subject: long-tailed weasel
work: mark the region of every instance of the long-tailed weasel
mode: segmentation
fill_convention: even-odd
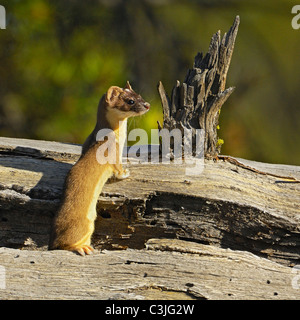
[[[105,183],[113,174],[118,178],[122,179],[128,177],[128,171],[124,170],[121,163],[122,152],[126,138],[126,132],[127,118],[143,114],[149,110],[150,104],[144,101],[141,96],[134,92],[128,81],[124,89],[114,86],[110,87],[107,92],[101,99],[98,106],[97,121],[95,128],[83,145],[82,154],[79,160],[71,169],[65,180],[64,192],[60,207],[54,219],[49,244],[49,249],[59,249],[75,251],[82,255],[89,254],[93,252],[91,244],[91,237],[94,231],[94,223],[97,214],[96,209],[97,200]],[[100,148],[104,146],[105,141],[97,141],[97,134],[100,130],[105,128],[110,129],[113,133],[115,145],[115,163],[108,162],[100,164],[97,153]],[[104,154],[107,155],[108,151]]]

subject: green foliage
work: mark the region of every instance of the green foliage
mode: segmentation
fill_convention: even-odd
[[[222,146],[224,144],[224,140],[222,139],[218,139],[217,143],[217,147]]]
[[[228,85],[236,86],[236,90],[225,104],[220,119],[219,141],[226,140],[221,152],[260,161],[300,164],[299,134],[300,118],[299,100],[300,62],[299,58],[300,44],[300,32],[291,28],[291,8],[295,3],[291,0],[258,1],[234,0],[92,0],[88,1],[72,0],[7,0],[0,3],[5,6],[7,14],[7,30],[0,30],[0,135],[81,143],[94,127],[98,102],[109,86],[114,85],[124,86],[127,80],[152,106],[150,111],[140,119],[129,120],[129,129],[140,127],[149,131],[157,127],[156,120],[162,121],[162,112],[156,88],[158,81],[162,80],[169,94],[176,80],[183,81],[186,73],[198,51],[206,52],[212,35],[218,30],[227,31],[236,15],[240,14],[241,24],[228,77]]]

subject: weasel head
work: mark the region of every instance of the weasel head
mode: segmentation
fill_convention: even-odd
[[[127,118],[136,116],[141,115],[147,112],[150,108],[150,104],[144,101],[142,97],[135,92],[133,90],[130,85],[128,81],[127,82],[125,88],[122,88],[115,86],[110,87],[107,92],[105,98],[106,103],[107,107],[107,112],[112,116],[118,121],[127,119]]]

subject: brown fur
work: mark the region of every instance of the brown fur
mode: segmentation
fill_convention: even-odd
[[[107,93],[101,98],[98,109],[97,122],[95,128],[84,143],[81,157],[78,161],[72,168],[67,176],[65,181],[64,192],[60,207],[54,219],[49,244],[49,249],[59,249],[76,251],[82,255],[92,253],[91,239],[94,229],[94,221],[96,218],[96,203],[103,186],[110,177],[114,174],[120,178],[128,177],[127,172],[123,169],[119,159],[119,150],[123,149],[125,138],[127,118],[145,113],[151,106],[132,90],[128,82],[126,86],[124,89],[117,87],[110,87]],[[98,148],[105,142],[96,140],[97,131],[104,128],[113,129],[116,139],[116,156],[117,160],[116,164],[99,164],[96,156]],[[134,100],[135,104],[128,104],[128,100]],[[122,121],[121,126],[119,121]]]

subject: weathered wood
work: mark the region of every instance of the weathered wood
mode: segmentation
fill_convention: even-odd
[[[97,252],[92,256],[82,257],[66,251],[35,251],[0,248],[0,265],[5,268],[5,289],[0,289],[0,299],[188,299],[192,300],[203,299],[300,299],[300,291],[291,283],[296,275],[290,268],[256,256],[250,253],[225,249],[178,240],[168,240],[150,239],[146,245],[147,249],[137,250],[107,251]]]
[[[177,238],[210,244],[221,247],[249,251],[287,265],[300,261],[300,185],[271,176],[258,174],[226,162],[205,161],[204,170],[200,175],[187,177],[184,164],[141,164],[129,165],[131,173],[130,179],[106,184],[98,202],[98,216],[92,244],[97,248],[129,248],[142,249],[147,240],[154,237]],[[50,222],[58,206],[65,177],[73,162],[68,159],[79,158],[80,146],[50,142],[41,142],[4,138],[0,138],[0,245],[15,248],[35,248],[43,250],[47,249]],[[284,165],[273,165],[238,159],[242,162],[263,171],[300,179],[300,167]]]
[[[234,48],[234,46],[240,20],[238,15],[228,33],[225,33],[222,40],[220,30],[212,37],[208,52],[203,58],[202,52],[196,55],[193,68],[189,70],[183,83],[181,85],[178,79],[172,91],[171,100],[168,96],[161,82],[159,82],[158,89],[161,99],[164,117],[163,128],[170,130],[177,128],[184,132],[185,129],[205,129],[204,148],[204,154],[206,158],[215,158],[220,152],[222,143],[219,141],[217,133],[219,120],[219,115],[221,108],[233,91],[233,87],[225,89],[226,80],[229,67]],[[193,138],[195,141],[195,133],[193,133]],[[171,152],[174,151],[171,144]]]

